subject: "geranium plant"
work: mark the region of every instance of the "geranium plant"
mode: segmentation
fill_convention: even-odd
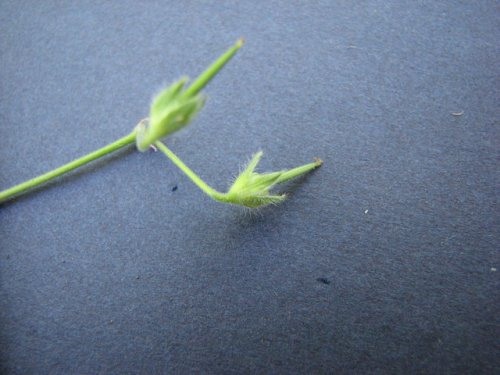
[[[150,110],[149,118],[140,121],[138,125],[129,134],[102,148],[44,174],[0,192],[0,203],[25,193],[32,189],[84,165],[129,145],[135,143],[138,150],[144,152],[151,148],[157,148],[162,152],[178,167],[201,189],[210,197],[220,202],[255,208],[278,203],[285,199],[285,194],[273,195],[269,190],[276,185],[303,174],[321,165],[322,161],[318,158],[314,162],[293,169],[261,174],[254,172],[263,152],[256,153],[247,166],[240,174],[226,193],[219,192],[209,186],[177,157],[161,140],[171,134],[181,129],[190,123],[205,104],[205,96],[200,92],[244,44],[241,39],[222,55],[194,81],[186,87],[189,79],[185,76],[158,94],[153,100]]]

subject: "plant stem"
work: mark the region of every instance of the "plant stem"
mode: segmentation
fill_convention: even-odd
[[[15,196],[25,192],[53,179],[82,166],[94,160],[120,149],[135,142],[135,129],[132,133],[104,147],[64,165],[39,176],[22,183],[0,192],[0,203],[4,202]]]
[[[153,144],[161,151],[179,168],[204,192],[213,199],[223,203],[240,204],[245,205],[238,201],[232,193],[222,193],[214,189],[208,185],[167,147],[161,141],[157,141]],[[278,184],[299,176],[322,165],[323,161],[320,159],[316,159],[315,162],[311,163],[283,172],[276,172],[276,174],[280,174],[280,178],[272,184]],[[266,174],[266,176],[271,175],[272,174]]]
[[[136,138],[136,129],[132,133],[102,148],[62,166],[39,176],[5,190],[0,192],[0,204],[16,196],[26,192],[45,183],[101,157],[113,152],[135,142]],[[221,56],[192,83],[182,94],[185,98],[189,98],[195,95],[208,84],[211,80],[235,54],[240,49],[243,44],[243,39],[239,39],[234,45]],[[223,199],[224,194],[219,193],[207,185],[195,174],[176,157],[176,156],[161,143],[157,146],[170,158],[205,192],[215,199]]]
[[[208,185],[186,165],[169,149],[160,141],[156,141],[155,146],[159,149],[178,167],[203,191],[209,196],[214,199],[221,201],[225,201],[226,194],[219,192],[212,188]]]

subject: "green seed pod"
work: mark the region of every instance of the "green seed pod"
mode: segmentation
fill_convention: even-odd
[[[201,109],[205,102],[205,95],[199,94],[189,97],[183,96],[183,88],[188,80],[188,77],[183,77],[155,97],[151,106],[149,120],[148,124],[142,124],[137,128],[136,141],[137,148],[141,151],[145,151],[155,142],[179,130],[189,124]]]
[[[253,208],[263,206],[270,204],[276,204],[282,201],[287,197],[284,194],[280,195],[273,195],[269,194],[269,190],[278,183],[280,176],[286,171],[281,171],[264,174],[259,174],[254,171],[263,154],[262,150],[254,155],[246,168],[236,179],[230,188],[225,197],[228,203],[241,205]]]

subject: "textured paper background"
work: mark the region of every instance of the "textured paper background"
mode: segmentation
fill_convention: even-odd
[[[499,366],[498,326],[499,296],[499,206],[499,13],[496,1],[313,1],[253,2],[142,1],[1,1],[0,5],[0,187],[5,188],[65,163],[127,134],[147,112],[153,94],[185,73],[194,77],[242,35],[248,43],[206,90],[210,100],[192,127],[167,139],[168,146],[214,187],[223,190],[254,151],[265,150],[261,171],[291,167],[322,157],[325,166],[303,179],[284,187],[291,197],[285,204],[253,213],[211,201],[160,153],[138,153],[131,148],[0,207],[0,368],[4,374],[369,373],[494,373]]]

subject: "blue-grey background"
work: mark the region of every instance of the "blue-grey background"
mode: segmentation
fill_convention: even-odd
[[[58,166],[127,134],[147,114],[152,95],[185,73],[193,78],[240,37],[247,39],[243,49],[206,89],[210,101],[191,127],[169,138],[166,143],[190,166],[215,187],[223,191],[252,153],[264,149],[261,171],[293,167],[321,157],[326,164],[307,177],[284,187],[291,197],[284,204],[254,213],[211,201],[160,153],[138,153],[131,147],[0,207],[0,369],[3,374],[373,373],[493,374],[499,368],[499,191],[499,68],[500,9],[497,1],[284,1],[280,2],[122,1],[1,1],[0,12],[0,187],[6,188]]]

